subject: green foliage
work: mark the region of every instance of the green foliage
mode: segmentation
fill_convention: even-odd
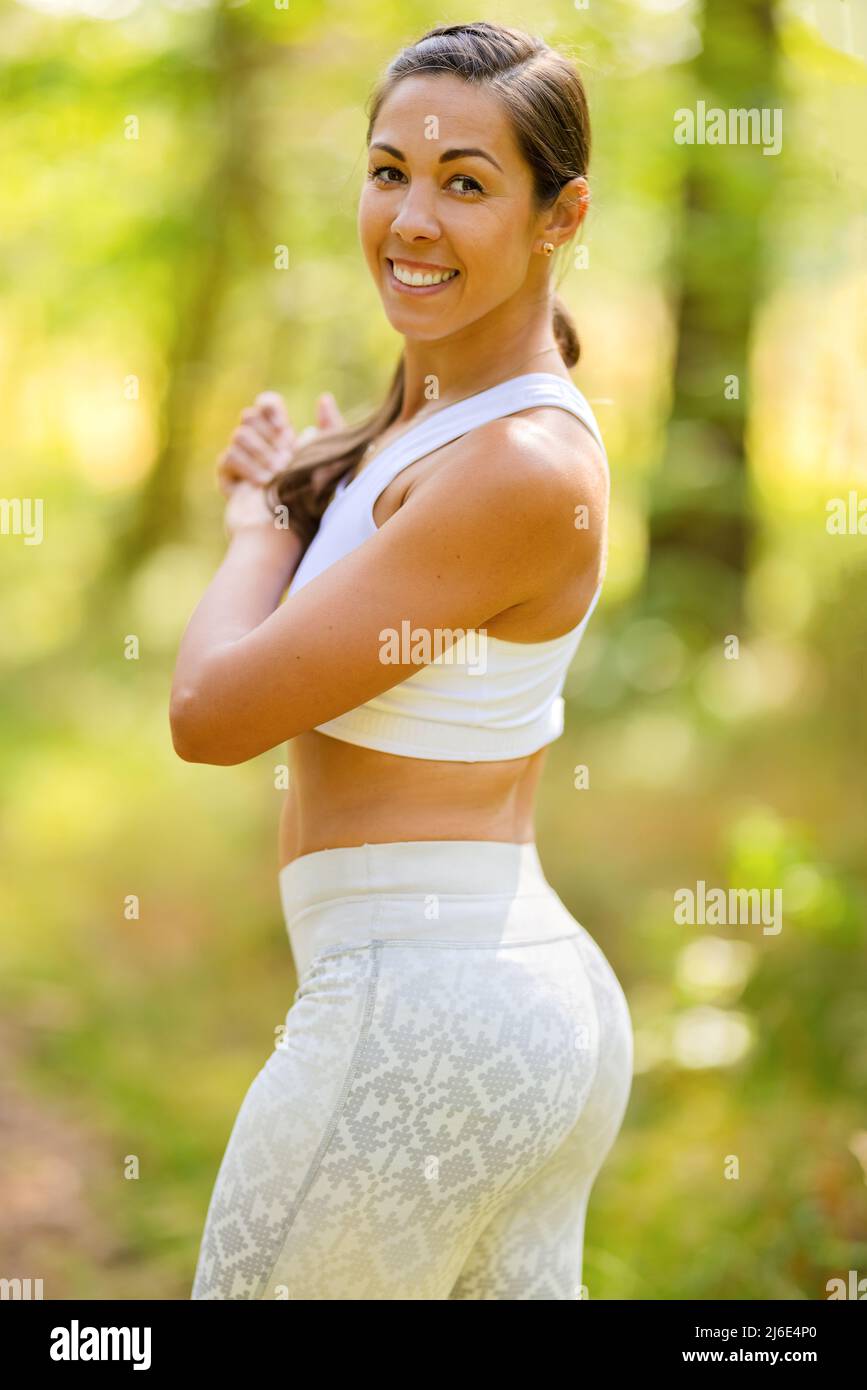
[[[608,955],[628,995],[636,1033],[636,1073],[626,1125],[597,1182],[588,1218],[584,1280],[593,1298],[821,1299],[828,1279],[867,1262],[864,798],[865,539],[826,532],[825,503],[856,485],[867,432],[863,372],[862,164],[865,70],[833,8],[819,4],[818,29],[778,16],[763,70],[737,87],[752,4],[570,6],[541,0],[506,17],[572,49],[584,66],[594,123],[587,269],[566,268],[561,292],[577,317],[583,352],[576,380],[596,408],[613,466],[611,547],[606,595],[569,678],[567,734],[550,751],[538,807],[537,838],[550,881]],[[214,462],[242,407],[265,387],[283,391],[300,428],[326,388],[354,420],[380,398],[398,350],[354,241],[368,90],[397,47],[463,7],[294,0],[289,5],[176,6],[147,0],[113,21],[21,2],[0,17],[3,57],[4,329],[5,495],[45,499],[45,543],[3,535],[4,666],[0,1014],[10,1074],[1,1233],[4,1272],[44,1276],[47,1297],[187,1297],[208,1197],[232,1120],[292,1000],[295,984],[276,888],[277,750],[237,769],[183,765],[170,747],[167,701],[177,640],[222,551]],[[784,107],[783,153],[674,144],[673,112],[699,99],[749,105],[752,90]],[[676,924],[673,894],[697,883],[783,890],[783,926]],[[702,57],[701,26],[711,24],[720,46]],[[727,372],[741,378],[736,400],[723,395]],[[137,660],[123,656],[129,633],[141,641]]]

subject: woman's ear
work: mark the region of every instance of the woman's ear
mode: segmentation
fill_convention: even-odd
[[[547,214],[547,223],[540,233],[541,237],[554,243],[554,247],[559,247],[571,239],[579,230],[590,204],[590,191],[586,177],[579,176],[564,184],[553,206]]]

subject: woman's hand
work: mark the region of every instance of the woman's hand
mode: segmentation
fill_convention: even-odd
[[[228,498],[238,482],[245,481],[262,487],[271,481],[275,474],[287,467],[297,444],[297,438],[288,416],[282,397],[277,392],[265,392],[257,396],[255,403],[241,412],[241,423],[234,431],[229,446],[219,457],[217,463],[217,485]]]
[[[275,515],[267,505],[263,489],[280,472],[286,469],[298,450],[312,438],[344,427],[344,422],[331,393],[324,393],[317,399],[317,426],[309,427],[297,435],[289,419],[282,396],[275,392],[263,392],[257,397],[254,405],[242,411],[240,425],[235,429],[229,448],[218,458],[217,475],[218,486],[228,499],[224,520],[226,532],[231,536],[244,529],[270,526],[281,535],[293,534],[285,516]]]
[[[344,428],[344,421],[331,393],[324,393],[317,399],[317,425],[308,427],[298,435],[291,424],[282,398],[277,392],[264,392],[257,396],[255,403],[241,412],[241,422],[234,432],[229,447],[218,457],[217,480],[220,489],[228,498],[236,483],[244,480],[264,487],[279,472],[285,469],[301,447],[320,434]]]

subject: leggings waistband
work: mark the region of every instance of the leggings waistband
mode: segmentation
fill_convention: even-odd
[[[279,871],[279,888],[286,924],[299,974],[314,953],[334,947],[363,945],[381,936],[497,943],[515,940],[540,939],[582,931],[557,897],[546,878],[534,842],[460,841],[439,840],[378,843],[316,851],[296,858]]]
[[[288,921],[309,907],[346,896],[453,894],[500,894],[512,897],[543,891],[548,887],[535,843],[436,840],[379,843],[317,851],[298,857],[282,868],[279,875],[281,898]]]

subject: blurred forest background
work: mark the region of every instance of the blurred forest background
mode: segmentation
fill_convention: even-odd
[[[867,557],[867,433],[867,12],[857,0],[533,0],[523,5],[323,0],[8,0],[0,20],[3,497],[44,499],[42,543],[29,544],[10,522],[0,537],[2,610],[0,1042],[4,1076],[0,1130],[0,1276],[43,1278],[45,1298],[188,1298],[211,1186],[239,1104],[270,1048],[296,987],[277,894],[278,774],[285,748],[233,768],[183,764],[172,750],[167,701],[179,636],[224,553],[215,463],[243,407],[265,388],[283,392],[298,429],[312,421],[316,395],[329,389],[352,421],[381,399],[399,349],[355,242],[355,203],[364,167],[365,100],[395,50],[437,23],[483,18],[529,27],[579,60],[591,99],[593,208],[559,286],[578,323],[583,357],[573,377],[596,409],[613,468],[610,551],[605,594],[567,681],[567,734],[549,750],[537,821],[540,856],[559,895],[601,944],[625,987],[636,1031],[636,1074],[625,1128],[593,1191],[583,1274],[591,1299],[822,1299],[830,1277],[867,1276],[867,1030],[865,936]],[[673,894],[697,884],[782,890],[783,927],[677,925]],[[697,104],[782,111],[782,149],[675,142],[676,111]],[[849,521],[828,523],[838,497]]]

